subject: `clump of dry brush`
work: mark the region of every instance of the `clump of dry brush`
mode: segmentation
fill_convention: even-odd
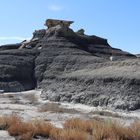
[[[45,138],[49,138],[52,140],[140,140],[140,122],[136,121],[129,126],[127,126],[127,127],[122,124],[117,122],[107,121],[87,120],[82,120],[77,118],[68,120],[65,122],[63,128],[57,128],[55,127],[51,124],[47,122],[39,120],[37,121],[24,122],[21,118],[16,115],[12,115],[8,117],[0,117],[0,129],[3,130],[7,130],[11,136],[19,137],[17,138],[20,140],[31,140],[36,137],[40,136]]]

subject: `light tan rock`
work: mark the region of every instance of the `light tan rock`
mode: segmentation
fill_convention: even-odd
[[[74,22],[72,21],[61,20],[51,19],[47,19],[44,25],[48,27],[49,28],[53,27],[58,25],[68,27]]]
[[[38,38],[33,38],[33,39],[26,41],[28,40],[23,41],[21,47],[20,45],[19,49],[25,48],[30,45],[30,44],[39,40]]]

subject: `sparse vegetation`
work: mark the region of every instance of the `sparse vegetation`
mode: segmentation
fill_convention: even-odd
[[[110,112],[111,111],[94,111],[90,112],[91,114],[103,116],[113,117],[120,118],[121,116],[119,114]]]
[[[37,121],[33,121],[26,123],[28,122],[21,121],[23,120],[16,115],[14,113],[12,116],[6,117],[1,117],[0,120],[0,129],[3,130],[7,130],[11,136],[20,136],[20,139],[25,140],[30,140],[34,137],[38,136],[49,137],[50,132],[53,127],[51,124],[44,121],[39,120]]]
[[[83,131],[81,131],[77,129],[55,129],[53,130],[52,130],[50,134],[50,138],[53,140],[88,140],[89,135],[87,135],[89,134]]]
[[[23,97],[28,100],[31,104],[35,103],[39,100],[38,99],[35,94],[24,94]]]
[[[4,94],[0,95],[1,98],[10,98],[10,99],[15,97],[15,95],[11,94]]]
[[[40,106],[38,110],[40,111],[38,112],[45,112],[49,111],[57,113],[72,113],[70,114],[75,113],[79,112],[78,111],[73,109],[69,109],[61,107],[59,103],[55,103],[49,102],[51,103],[47,103],[45,104]]]
[[[138,121],[134,121],[131,125],[126,127],[122,124],[117,122],[107,121],[87,120],[78,119],[78,118],[68,120],[64,123],[64,127],[62,128],[57,128],[55,127],[51,124],[47,122],[39,120],[35,121],[28,122],[24,122],[21,118],[14,114],[8,117],[0,117],[0,129],[3,130],[7,130],[11,136],[14,136],[19,138],[19,140],[31,140],[36,137],[39,136],[46,138],[50,138],[52,140],[139,140],[140,138],[140,122]]]

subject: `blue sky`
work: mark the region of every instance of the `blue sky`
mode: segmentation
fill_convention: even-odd
[[[108,39],[108,41],[112,47],[119,48],[123,50],[128,51],[132,53],[140,53],[140,0],[0,0],[0,44],[13,43],[19,42],[23,39],[32,37],[32,32],[37,29],[45,28],[43,25],[47,18],[53,18],[71,20],[75,21],[72,27],[76,32],[79,28],[83,28],[86,30],[86,34],[92,35],[96,35]]]

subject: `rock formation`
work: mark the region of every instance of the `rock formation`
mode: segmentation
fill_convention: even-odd
[[[26,41],[28,40],[26,40],[22,42],[20,47],[19,48],[19,49],[28,48],[32,48],[34,43],[36,45],[39,40],[39,38],[33,38],[33,39]]]
[[[76,33],[80,35],[84,35],[84,31],[85,33],[84,29],[81,29],[76,32]]]
[[[0,50],[4,50],[17,49],[22,45],[22,43],[19,43],[15,44],[9,44],[0,46]]]
[[[46,99],[57,101],[75,102],[95,106],[105,106],[113,108],[131,110],[140,109],[140,62],[135,55],[123,51],[119,49],[113,48],[108,44],[107,39],[101,38],[95,35],[91,36],[83,34],[78,33],[69,28],[71,22],[66,22],[59,20],[47,20],[48,29],[37,30],[33,33],[33,37],[31,40],[38,38],[36,42],[31,43],[31,49],[24,48],[18,49],[21,44],[17,47],[17,45],[12,45],[15,47],[5,46],[5,50],[3,46],[0,49],[0,90],[11,91],[21,91],[28,90],[36,88],[40,88],[43,90],[41,96]],[[110,56],[117,58],[115,61],[110,61]],[[69,23],[67,26],[62,26],[62,23]]]
[[[67,27],[67,28],[74,22],[72,21],[61,20],[51,19],[47,19],[45,23],[45,27],[46,26],[49,28],[54,27],[58,25],[62,26],[63,27]]]

